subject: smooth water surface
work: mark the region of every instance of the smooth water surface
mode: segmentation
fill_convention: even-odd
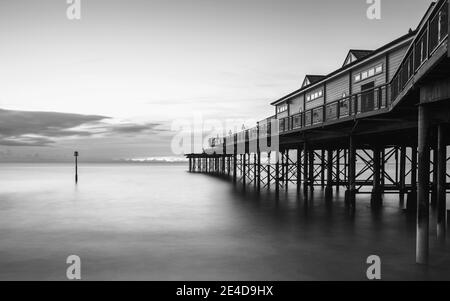
[[[381,256],[383,279],[403,280],[426,279],[450,279],[450,245],[439,245],[435,239],[435,221],[430,221],[431,262],[429,267],[415,265],[415,216],[409,217],[399,206],[398,195],[387,195],[382,211],[374,212],[369,208],[369,195],[358,195],[357,210],[353,214],[344,207],[342,189],[330,205],[323,201],[323,190],[317,188],[307,202],[297,195],[293,183],[287,193],[283,190],[278,201],[272,192],[265,191],[257,197],[250,187],[245,193],[225,180],[202,174],[188,174],[184,165],[92,164],[79,166],[79,183],[75,185],[72,164],[0,164],[0,280],[66,280],[66,257],[72,254],[80,255],[82,262],[82,279],[90,280],[366,280],[366,258],[373,254]]]

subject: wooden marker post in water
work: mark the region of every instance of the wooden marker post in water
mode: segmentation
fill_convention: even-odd
[[[77,159],[79,154],[78,151],[76,151],[74,152],[75,160],[75,181],[77,184],[78,180],[78,168]]]

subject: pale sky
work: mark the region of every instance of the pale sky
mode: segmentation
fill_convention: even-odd
[[[180,118],[192,118],[193,114],[200,113],[206,118],[266,118],[275,112],[268,103],[299,88],[306,74],[326,74],[340,67],[349,49],[375,49],[415,28],[431,2],[427,0],[381,0],[382,20],[369,20],[366,16],[367,0],[238,0],[81,0],[81,20],[75,21],[66,19],[66,0],[0,0],[0,161],[71,161],[74,148],[88,161],[165,156],[170,156],[171,122]]]

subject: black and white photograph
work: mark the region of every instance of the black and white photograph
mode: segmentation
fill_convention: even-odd
[[[276,297],[284,293],[277,283],[335,282],[450,281],[450,168],[450,95],[449,0],[0,0],[0,282],[145,282],[162,285],[166,297],[195,297],[201,300],[217,297]]]

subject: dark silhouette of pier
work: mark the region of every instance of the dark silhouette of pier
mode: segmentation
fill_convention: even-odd
[[[274,189],[276,194],[290,185],[296,185],[297,191],[307,196],[309,191],[319,187],[324,189],[327,201],[332,201],[334,189],[345,189],[345,201],[349,211],[357,207],[357,194],[371,193],[371,205],[374,210],[383,206],[383,195],[387,193],[399,193],[400,203],[406,202],[406,212],[417,215],[416,262],[424,265],[429,260],[429,215],[430,207],[437,211],[437,239],[444,240],[446,235],[446,195],[450,188],[447,170],[448,157],[447,147],[450,143],[448,128],[450,121],[450,50],[448,46],[449,18],[449,0],[439,0],[431,5],[415,30],[396,40],[373,51],[350,51],[343,67],[326,76],[306,76],[302,88],[272,103],[275,107],[275,115],[259,122],[256,127],[223,137],[210,139],[211,148],[204,152],[187,154],[190,172],[204,172],[229,177],[232,182],[245,188],[252,184],[257,191],[264,189]],[[272,145],[275,138],[279,142],[276,146]]]

